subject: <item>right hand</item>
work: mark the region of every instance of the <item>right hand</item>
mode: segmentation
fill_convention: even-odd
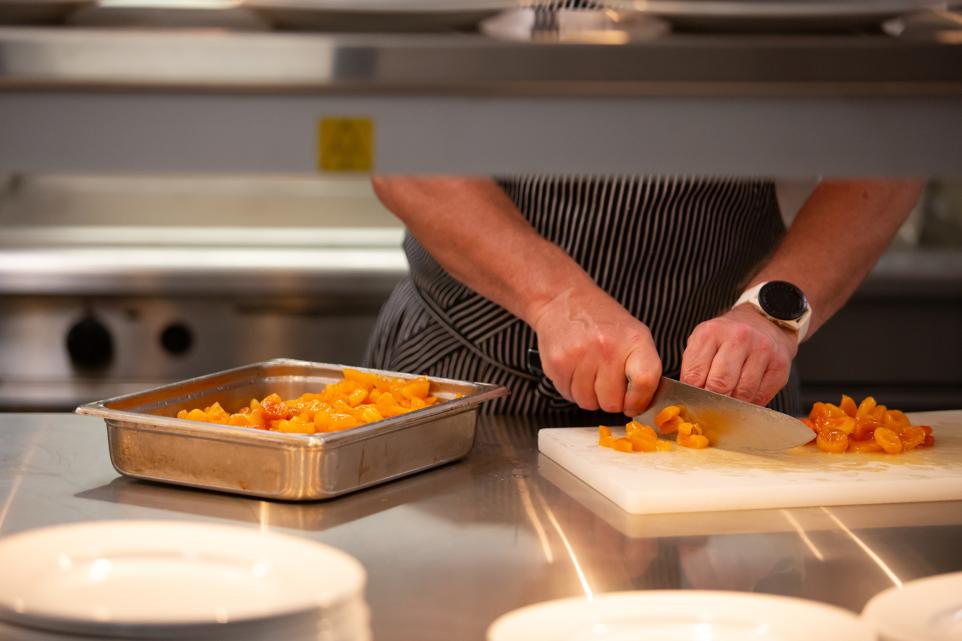
[[[599,288],[567,289],[541,306],[533,315],[532,326],[537,335],[543,370],[562,396],[585,410],[602,410],[613,413],[622,412],[630,417],[640,414],[650,403],[660,381],[662,365],[648,327],[629,313],[626,309]]]

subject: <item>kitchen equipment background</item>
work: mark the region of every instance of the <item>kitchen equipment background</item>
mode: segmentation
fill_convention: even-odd
[[[323,362],[360,363],[379,308],[407,267],[401,250],[402,226],[374,198],[367,179],[339,180],[287,177],[172,177],[41,176],[9,179],[0,197],[0,409],[70,409],[78,404],[271,358],[286,357]]]
[[[626,454],[598,446],[597,428],[551,428],[539,431],[538,446],[540,451],[631,514],[664,513],[934,501],[962,499],[962,410],[911,414],[914,423],[932,425],[937,441],[936,446],[899,455],[830,455],[808,447],[781,453],[755,455],[714,449],[692,450],[676,446],[670,453]]]
[[[378,310],[408,268],[401,247],[403,226],[376,201],[366,178],[338,179],[281,175],[170,176],[52,175],[0,175],[0,410],[70,410],[79,404],[267,359],[282,357],[360,365]],[[914,233],[893,245],[846,307],[802,346],[797,360],[806,404],[846,392],[859,397],[872,393],[883,403],[909,410],[958,408],[962,392],[962,236],[957,182],[933,183],[910,224]],[[784,204],[787,217],[813,186],[809,180]]]
[[[94,0],[0,0],[0,24],[9,25],[30,25],[58,23],[73,12],[90,5],[94,4]]]

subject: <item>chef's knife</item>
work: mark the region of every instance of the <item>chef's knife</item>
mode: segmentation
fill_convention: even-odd
[[[691,418],[699,423],[714,446],[722,449],[768,451],[788,449],[802,445],[812,440],[815,435],[806,425],[791,416],[757,405],[688,385],[666,377],[663,377],[648,409],[635,419],[642,423],[654,426],[654,417],[663,408],[670,405],[683,405]]]
[[[788,449],[805,444],[814,438],[813,432],[799,420],[777,411],[688,385],[663,376],[648,409],[636,418],[641,423],[654,426],[654,416],[668,405],[683,405],[691,419],[699,423],[714,446],[722,449],[737,450],[774,451]],[[538,350],[528,349],[528,369],[543,375]]]

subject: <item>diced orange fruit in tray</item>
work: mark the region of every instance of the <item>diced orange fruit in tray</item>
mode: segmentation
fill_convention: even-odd
[[[437,404],[440,398],[430,395],[431,382],[426,378],[406,379],[389,377],[345,368],[344,379],[327,386],[318,393],[306,393],[295,399],[283,400],[276,392],[261,399],[252,399],[248,405],[231,414],[217,402],[203,409],[180,410],[178,418],[224,425],[239,426],[280,432],[310,434],[348,429]]]
[[[802,421],[816,433],[815,443],[819,450],[833,453],[854,452],[883,452],[889,454],[897,454],[917,448],[931,446],[935,442],[931,427],[922,425],[912,425],[908,417],[901,411],[878,404],[870,395],[857,405],[852,397],[843,395],[839,404],[816,402],[807,418]]]
[[[641,452],[668,451],[672,449],[671,441],[659,439],[655,429],[633,420],[625,425],[625,437],[615,437],[607,426],[599,426],[599,445],[625,452]],[[678,445],[695,449],[702,449],[711,445],[700,424],[691,420],[683,406],[672,405],[664,408],[655,416],[655,422],[661,434],[677,433],[676,440]]]

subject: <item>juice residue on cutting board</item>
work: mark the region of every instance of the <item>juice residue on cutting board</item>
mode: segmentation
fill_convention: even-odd
[[[713,447],[706,450],[692,450],[677,448],[670,452],[648,453],[636,456],[612,452],[611,462],[626,467],[636,466],[673,472],[702,470],[727,475],[742,475],[750,471],[772,471],[809,474],[814,472],[832,474],[845,473],[883,472],[896,466],[902,470],[917,470],[921,473],[962,461],[962,431],[945,426],[939,433],[939,442],[935,447],[896,455],[880,453],[855,453],[833,454],[820,451],[812,444],[780,452],[751,453],[731,451]],[[585,445],[597,448],[593,430],[586,429]]]

